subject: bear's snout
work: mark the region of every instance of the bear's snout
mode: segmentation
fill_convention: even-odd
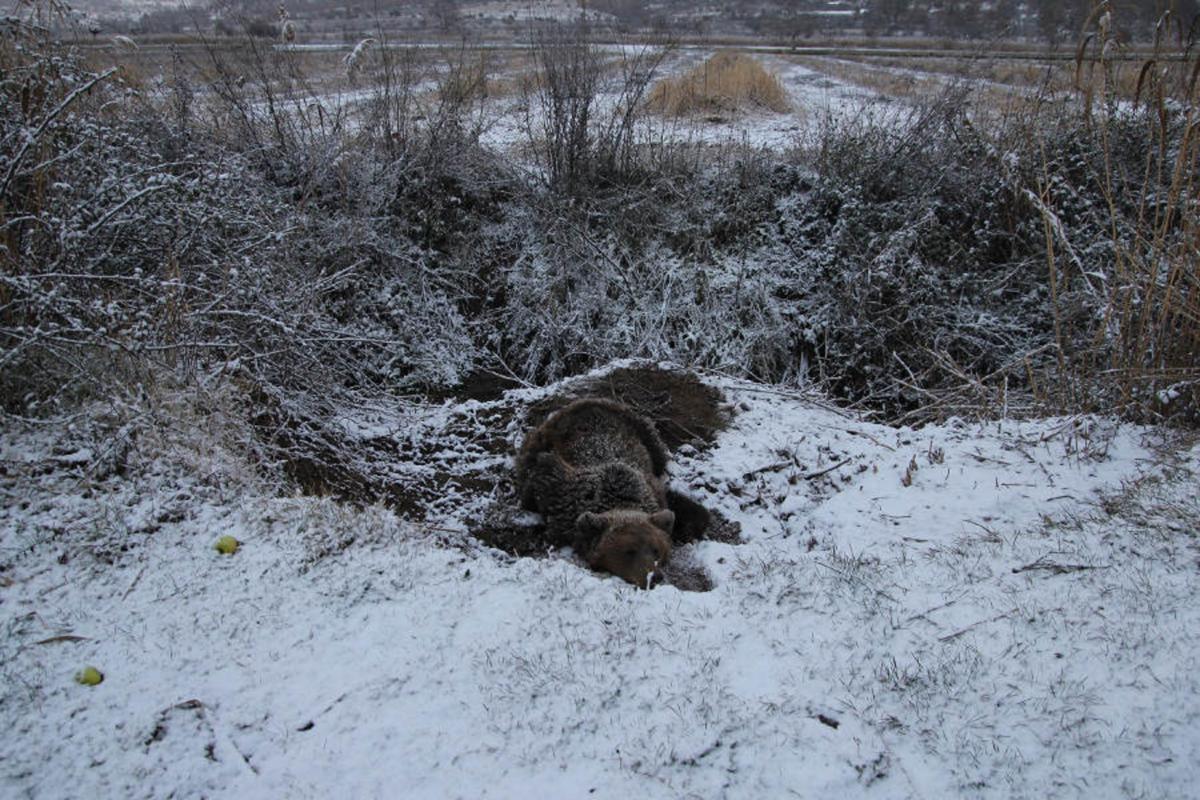
[[[640,588],[649,589],[664,582],[660,569],[669,559],[671,547],[670,540],[662,530],[652,525],[635,523],[610,531],[603,536],[592,552],[589,562],[594,569],[609,572]]]

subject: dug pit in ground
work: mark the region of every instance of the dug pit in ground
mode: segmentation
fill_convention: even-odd
[[[676,492],[668,492],[666,484],[667,449],[654,423],[621,402],[593,397],[574,400],[548,416],[528,434],[517,458],[516,479],[523,507],[544,516],[546,541],[555,546],[570,545],[591,568],[616,575],[637,586],[648,587],[660,579],[669,562],[673,543],[697,538],[711,527],[712,517],[701,505]]]
[[[636,417],[648,422],[664,447],[664,458],[671,449],[687,447],[700,452],[713,444],[718,433],[728,425],[732,410],[717,389],[702,382],[694,373],[652,366],[626,366],[602,374],[565,383],[559,391],[531,404],[525,412],[525,431],[537,431],[550,416],[580,399],[600,397],[631,409]],[[709,591],[713,585],[705,570],[692,560],[691,548],[679,546],[702,539],[734,543],[740,542],[740,527],[715,510],[710,510],[660,480],[667,510],[675,514],[670,536],[673,557],[655,571],[666,583],[685,591]],[[471,526],[472,535],[485,543],[516,556],[545,556],[558,548],[572,544],[573,532],[565,536],[552,534],[549,525],[519,508],[521,481],[515,476],[499,478],[493,503]],[[615,467],[607,480],[619,484],[622,467]],[[648,507],[661,510],[663,502],[657,501]],[[544,463],[556,463],[548,456],[542,456]],[[575,517],[566,520],[573,531]],[[654,478],[653,461],[648,473]]]

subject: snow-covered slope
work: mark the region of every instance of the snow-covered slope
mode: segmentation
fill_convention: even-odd
[[[738,413],[712,449],[677,453],[673,479],[742,525],[745,544],[702,542],[679,554],[704,566],[716,584],[711,592],[643,591],[583,569],[566,554],[531,560],[488,550],[446,525],[402,521],[383,508],[354,509],[323,498],[273,497],[242,464],[211,441],[138,446],[125,475],[89,480],[56,429],[10,430],[0,435],[0,564],[0,793],[14,797],[529,797],[701,797],[1188,796],[1200,765],[1200,574],[1195,487],[1200,451],[1162,442],[1160,433],[1088,418],[898,429],[866,423],[810,398],[740,382],[720,381]],[[71,678],[86,663],[103,670],[105,682],[89,689]],[[233,557],[216,554],[212,543],[224,533],[244,542]]]

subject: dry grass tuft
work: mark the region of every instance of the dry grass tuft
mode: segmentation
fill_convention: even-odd
[[[1075,63],[1075,78],[1085,120],[1095,134],[1103,159],[1098,188],[1108,209],[1112,259],[1103,271],[1083,272],[1076,254],[1057,232],[1062,223],[1045,202],[1037,203],[1045,222],[1047,259],[1056,326],[1060,326],[1058,288],[1068,281],[1084,282],[1089,293],[1101,299],[1103,312],[1093,333],[1091,350],[1075,355],[1074,366],[1085,385],[1115,384],[1117,409],[1150,419],[1200,420],[1200,208],[1194,200],[1200,190],[1200,109],[1195,88],[1200,62],[1191,50],[1176,50],[1158,40],[1152,57],[1133,70],[1111,55],[1117,48],[1105,13],[1097,18],[1097,29],[1082,40]],[[1119,166],[1134,137],[1139,125],[1144,149],[1139,170]],[[1039,197],[1050,197],[1047,178],[1038,187]],[[1066,348],[1059,333],[1059,353]]]
[[[660,81],[652,90],[646,102],[647,109],[654,112],[675,116],[733,111],[747,107],[764,108],[781,113],[791,110],[787,94],[777,76],[769,72],[757,61],[749,56],[728,51],[721,51],[685,75]]]

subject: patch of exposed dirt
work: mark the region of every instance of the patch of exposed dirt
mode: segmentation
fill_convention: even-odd
[[[661,568],[665,583],[674,586],[682,591],[703,592],[711,591],[714,585],[711,578],[703,568],[682,555],[677,554],[668,564]]]
[[[487,371],[479,370],[469,374],[457,385],[444,390],[430,393],[430,398],[436,400],[464,400],[493,401],[501,399],[507,390],[522,388],[522,384],[515,379]]]

